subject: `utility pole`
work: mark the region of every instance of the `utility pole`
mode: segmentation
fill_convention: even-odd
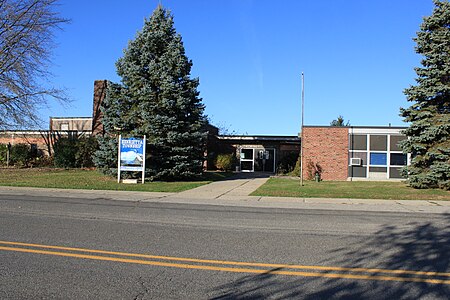
[[[303,150],[304,132],[303,128],[304,124],[304,74],[303,71],[301,75],[302,81],[302,92],[301,99],[302,105],[301,103],[302,108],[301,123],[301,147],[300,152],[301,150],[300,157],[300,183],[302,187],[303,185]]]

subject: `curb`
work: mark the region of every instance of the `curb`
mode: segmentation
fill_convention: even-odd
[[[285,209],[327,210],[348,211],[388,212],[407,213],[419,213],[450,214],[450,201],[414,200],[395,200],[328,198],[301,198],[279,197],[272,197],[225,195],[214,199],[198,197],[190,197],[182,198],[176,193],[146,192],[139,192],[100,190],[57,189],[22,187],[18,187],[0,186],[0,194],[21,195],[40,197],[83,198],[83,199],[123,201],[149,203],[160,203],[206,205],[261,208]]]

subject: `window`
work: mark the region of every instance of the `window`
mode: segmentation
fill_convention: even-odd
[[[350,138],[350,150],[367,150],[367,135],[351,135]]]
[[[67,123],[62,123],[61,126],[61,130],[64,131],[68,131],[69,129],[69,124]]]
[[[406,139],[406,136],[391,136],[390,139],[390,150],[393,151],[402,151],[398,144],[402,141]]]
[[[400,179],[403,178],[401,171],[401,167],[390,167],[390,178]]]
[[[349,177],[354,177],[365,178],[366,176],[367,169],[366,167],[358,166],[350,166],[349,169]]]
[[[348,167],[348,177],[358,177],[374,179],[402,178],[402,168],[407,165],[408,161],[409,155],[402,153],[402,149],[398,144],[408,138],[399,131],[390,130],[385,132],[381,130],[371,130],[365,133],[360,130],[354,134],[350,133],[349,138]],[[361,159],[361,165],[351,164],[353,158],[357,158]]]
[[[253,171],[253,162],[251,161],[241,161],[241,171]]]
[[[390,156],[390,165],[399,166],[405,166],[407,163],[407,158],[406,154],[398,153],[391,153]]]
[[[384,166],[387,165],[387,154],[385,153],[378,153],[374,152],[376,153],[370,153],[370,164],[373,165],[380,165]]]
[[[33,143],[34,144],[30,144],[30,151],[32,156],[35,157],[38,155],[38,148],[37,144]]]
[[[240,157],[241,155],[241,159],[247,159],[252,160],[253,158],[253,149],[242,149],[241,152]]]
[[[385,135],[370,135],[370,150],[383,151],[387,151],[387,136]]]
[[[367,152],[351,152],[349,156],[349,165],[350,163],[350,159],[353,158],[360,158],[361,160],[361,165],[367,165]]]

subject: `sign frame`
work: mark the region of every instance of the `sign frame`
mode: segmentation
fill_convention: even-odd
[[[146,135],[142,138],[137,138],[133,137],[122,139],[122,135],[119,135],[118,146],[118,169],[117,182],[120,183],[121,177],[121,171],[142,171],[142,184],[144,184],[145,178],[145,168],[146,146]]]

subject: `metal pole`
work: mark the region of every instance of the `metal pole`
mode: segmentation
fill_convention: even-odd
[[[119,135],[118,148],[118,167],[117,182],[120,183],[121,175],[121,134]]]
[[[301,102],[302,100],[302,106],[301,127],[301,144],[300,163],[300,182],[302,187],[303,185],[303,154],[304,134],[304,129],[303,131],[304,123],[304,74],[303,71],[301,75],[302,79],[302,97]]]
[[[143,142],[143,156],[142,173],[142,184],[146,183],[145,182],[145,167],[146,167],[145,163],[146,159],[145,160],[146,156],[146,135],[144,135]]]

